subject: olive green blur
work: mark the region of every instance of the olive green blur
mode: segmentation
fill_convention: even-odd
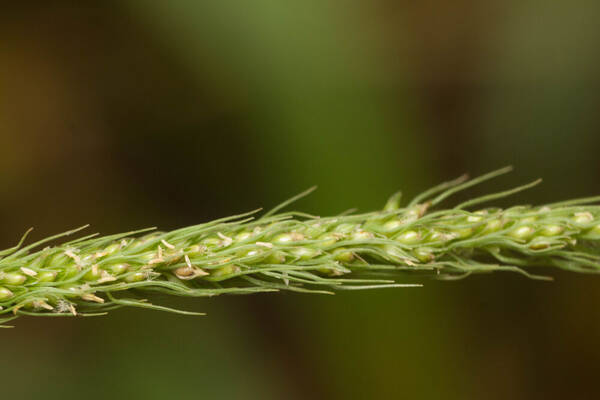
[[[103,235],[155,226],[164,232],[263,207],[267,209],[315,184],[319,189],[292,207],[314,215],[331,216],[356,207],[359,213],[380,209],[388,196],[402,189],[401,206],[426,189],[467,172],[475,176],[512,163],[516,171],[446,200],[450,206],[543,177],[543,184],[489,204],[495,208],[523,204],[538,205],[600,194],[599,134],[600,72],[600,3],[581,0],[540,4],[533,0],[480,2],[300,1],[156,1],[127,0],[96,2],[63,1],[4,4],[0,13],[0,223],[0,250],[12,247],[29,227],[34,227],[27,244],[87,223]],[[600,361],[599,276],[543,268],[555,281],[544,282],[500,271],[451,282],[423,279],[424,287],[342,292],[334,296],[285,292],[179,299],[157,292],[149,298],[156,305],[208,313],[204,316],[188,316],[125,307],[100,318],[18,318],[15,329],[0,329],[3,386],[1,398],[22,399],[108,398],[339,399],[357,398],[532,399],[596,398],[595,370]],[[510,232],[512,240],[542,246],[581,224],[593,235],[588,213],[583,212],[540,228],[533,220]],[[0,302],[13,297],[21,281],[53,282],[59,276],[34,265],[2,277]],[[128,276],[130,283],[142,282],[147,276],[119,262],[104,274]],[[414,252],[417,260],[430,260],[429,245]],[[419,231],[402,233],[407,246],[419,239]],[[82,280],[102,279],[102,270],[88,270]],[[348,262],[352,252],[339,251],[338,262]],[[502,226],[490,218],[486,226],[492,231]],[[467,225],[459,234],[470,235]]]

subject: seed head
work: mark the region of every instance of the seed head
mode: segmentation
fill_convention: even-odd
[[[335,290],[348,285],[351,289],[381,287],[381,273],[400,278],[405,274],[418,272],[434,278],[461,277],[474,273],[501,270],[515,270],[534,278],[544,278],[528,273],[528,266],[552,266],[579,272],[600,272],[600,227],[598,206],[592,204],[600,198],[568,201],[540,207],[518,206],[507,209],[481,208],[481,204],[532,186],[528,185],[464,202],[453,208],[441,208],[439,204],[455,193],[507,171],[503,169],[469,181],[462,178],[438,186],[420,195],[402,209],[399,194],[388,201],[384,210],[358,215],[347,213],[333,217],[318,217],[297,213],[275,214],[282,208],[253,219],[252,212],[165,233],[89,238],[35,251],[47,242],[41,241],[21,250],[14,248],[0,253],[0,315],[10,313],[75,315],[100,312],[125,305],[149,308],[164,309],[136,297],[148,293],[159,292],[177,296],[198,297],[228,293],[237,294],[284,290],[321,293],[324,287]],[[472,206],[478,206],[477,211],[468,211]]]

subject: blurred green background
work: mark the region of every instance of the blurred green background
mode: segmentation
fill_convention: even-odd
[[[296,205],[306,211],[322,215],[356,207],[363,211],[381,207],[388,195],[400,188],[407,197],[466,171],[476,175],[512,163],[517,171],[470,193],[505,188],[542,176],[545,184],[510,201],[540,203],[599,193],[600,97],[600,3],[596,1],[541,2],[533,1],[315,1],[156,1],[124,0],[96,2],[64,1],[3,3],[0,7],[0,248],[10,247],[28,227],[35,226],[34,239],[87,223],[106,234],[154,225],[166,230],[277,203],[313,184],[321,189]],[[102,318],[76,319],[20,318],[14,330],[1,330],[0,373],[3,379],[2,399],[81,398],[345,399],[350,398],[538,399],[598,398],[597,369],[600,359],[600,278],[552,271],[557,281],[548,284],[500,273],[454,282],[426,281],[423,289],[343,293],[330,297],[286,293],[165,302],[208,313],[207,317],[185,317],[142,310],[122,309]]]

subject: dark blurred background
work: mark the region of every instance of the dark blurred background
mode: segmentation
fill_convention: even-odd
[[[28,227],[35,226],[34,239],[90,222],[96,232],[111,233],[149,226],[170,229],[264,206],[269,207],[316,183],[321,189],[296,206],[321,215],[356,207],[364,211],[381,207],[388,195],[400,188],[410,197],[440,181],[468,172],[476,175],[512,163],[517,171],[470,193],[477,194],[543,177],[545,184],[510,201],[540,203],[600,193],[598,149],[600,144],[600,3],[596,1],[544,2],[533,1],[362,1],[316,0],[292,1],[121,1],[93,2],[68,1],[4,2],[0,7],[0,248],[10,247]],[[600,278],[552,271],[557,281],[547,284],[500,272],[456,282],[426,281],[423,289],[341,293],[332,297],[284,293],[181,301],[163,298],[166,303],[209,313],[207,317],[187,317],[125,308],[98,319],[18,319],[14,330],[1,330],[0,371],[3,381],[2,398],[144,398],[335,399],[360,398],[530,399],[597,398],[597,370],[600,359]]]

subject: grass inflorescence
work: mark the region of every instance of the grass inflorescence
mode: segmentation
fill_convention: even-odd
[[[572,271],[596,273],[600,271],[600,206],[594,204],[600,197],[585,198],[540,206],[517,206],[509,208],[477,208],[479,204],[502,198],[535,185],[538,181],[513,189],[469,200],[452,208],[440,209],[439,204],[453,194],[509,171],[505,168],[471,180],[464,176],[437,186],[416,197],[404,207],[400,207],[400,195],[393,195],[381,211],[362,214],[319,217],[297,212],[280,212],[284,207],[311,191],[303,193],[257,218],[259,210],[169,232],[140,231],[103,237],[88,236],[58,245],[41,248],[45,244],[78,232],[83,228],[66,232],[23,247],[24,238],[13,248],[0,252],[0,325],[21,315],[50,316],[102,315],[109,310],[124,306],[132,306],[192,314],[196,313],[175,310],[150,303],[139,296],[153,292],[178,296],[201,297],[225,294],[243,294],[284,290],[313,293],[331,293],[336,290],[420,286],[396,283],[402,273],[419,273],[443,279],[459,279],[471,274],[503,270],[517,272],[535,279],[550,279],[532,272],[534,267],[556,267]]]

